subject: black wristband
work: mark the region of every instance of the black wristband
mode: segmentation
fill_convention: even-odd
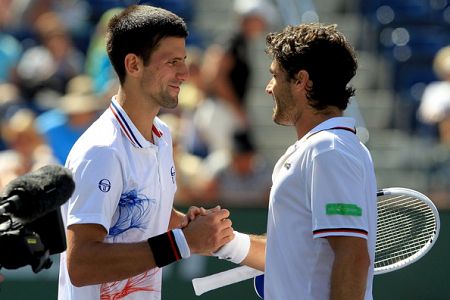
[[[158,267],[162,267],[179,260],[182,258],[173,233],[171,230],[162,234],[149,238],[147,241],[152,251],[155,262]]]

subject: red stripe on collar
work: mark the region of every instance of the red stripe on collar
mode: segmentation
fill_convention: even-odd
[[[152,125],[152,132],[159,138],[161,138],[163,134],[162,132],[157,129],[155,125]]]

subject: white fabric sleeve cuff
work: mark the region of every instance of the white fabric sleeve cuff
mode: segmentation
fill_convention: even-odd
[[[182,258],[184,259],[190,257],[190,249],[187,242],[183,232],[181,229],[177,228],[172,230],[173,233],[179,250]]]
[[[230,261],[234,263],[239,264],[245,259],[249,252],[250,248],[250,236],[236,231],[234,231],[234,239],[223,246],[216,252],[212,254],[220,259],[224,259]]]

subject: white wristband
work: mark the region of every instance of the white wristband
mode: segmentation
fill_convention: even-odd
[[[236,231],[234,231],[234,239],[223,246],[216,252],[212,254],[220,259],[224,259],[232,262],[238,264],[244,260],[248,254],[250,249],[250,236]]]
[[[187,242],[183,232],[181,229],[177,228],[178,229],[173,229],[172,231],[174,235],[176,243],[180,252],[182,258],[184,259],[190,257],[190,249]]]

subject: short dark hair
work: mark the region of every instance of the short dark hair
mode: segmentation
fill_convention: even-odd
[[[347,86],[350,80],[354,77],[357,67],[357,62],[355,52],[342,33],[336,30],[337,25],[324,25],[317,23],[301,24],[297,26],[287,26],[281,32],[268,34],[266,41],[266,52],[274,58],[286,72],[289,79],[293,80],[296,79],[296,74],[301,70],[307,71],[313,84],[307,91],[307,97],[311,106],[318,110],[322,110],[329,106],[335,106],[342,110],[346,109],[350,97],[354,95],[355,91],[352,87]]]
[[[164,9],[145,5],[132,5],[125,9],[120,13],[111,18],[109,22],[106,36],[107,52],[110,60],[119,78],[121,84],[123,84],[125,79],[125,73],[124,59],[127,54],[133,53],[143,59],[144,64],[147,64],[151,55],[158,45],[161,40],[166,37],[179,37],[186,38],[188,34],[186,23],[180,17],[173,13]]]

